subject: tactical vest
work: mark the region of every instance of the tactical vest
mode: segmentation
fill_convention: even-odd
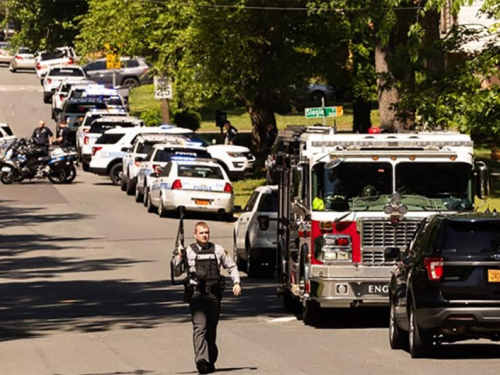
[[[196,280],[200,286],[205,286],[209,287],[214,286],[219,284],[220,274],[220,269],[215,252],[215,246],[213,243],[209,243],[209,245],[207,249],[200,248],[197,244],[190,245],[191,249],[196,253],[195,264],[195,275],[193,275],[194,280]]]

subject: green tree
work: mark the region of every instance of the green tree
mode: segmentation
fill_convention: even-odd
[[[78,32],[76,26],[75,17],[87,12],[87,4],[86,0],[76,1],[42,0],[5,0],[5,5],[9,10],[9,18],[21,26],[21,30],[14,38],[15,45],[23,45],[35,49],[50,49],[55,47],[73,44],[74,39]]]
[[[119,45],[124,53],[145,55],[155,62],[155,68],[159,73],[167,74],[175,81],[177,93],[182,93],[182,102],[197,105],[205,102],[243,104],[249,112],[253,127],[254,144],[258,150],[264,139],[268,123],[275,123],[275,113],[286,107],[290,92],[304,86],[311,77],[325,77],[327,71],[336,71],[338,76],[342,75],[348,56],[349,33],[346,24],[329,15],[313,14],[304,9],[305,1],[295,0],[288,1],[285,9],[272,10],[263,6],[269,3],[258,0],[240,0],[231,2],[226,6],[212,0],[189,1],[175,0],[151,3],[89,0],[89,14],[81,17],[79,41],[78,46],[88,52],[102,49],[105,42]],[[301,10],[290,10],[295,7]]]

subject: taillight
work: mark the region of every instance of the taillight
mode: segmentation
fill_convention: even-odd
[[[432,281],[440,281],[443,275],[444,267],[444,263],[443,258],[437,257],[435,258],[425,258],[424,260],[424,264],[427,271],[429,280]]]
[[[162,169],[161,165],[153,165],[153,170],[156,174],[160,174],[162,170]]]
[[[72,57],[69,57],[68,65],[69,63],[69,65],[74,64],[74,61]]]
[[[38,62],[37,61],[36,68],[38,70],[42,69],[41,68],[41,64]]]
[[[87,145],[89,144],[89,138],[90,137],[86,136],[84,138],[84,144]]]
[[[51,84],[52,80],[49,78],[47,78],[47,83],[50,84]]]
[[[180,180],[175,180],[172,185],[171,189],[174,190],[178,189],[182,189],[182,184]]]
[[[224,192],[227,193],[233,193],[233,191],[232,187],[230,183],[226,183],[224,188]]]
[[[95,156],[96,152],[102,149],[102,147],[93,147],[92,150],[92,156]]]
[[[64,99],[64,95],[59,95],[60,102],[61,101],[65,100]]]
[[[257,218],[259,225],[259,229],[263,231],[266,231],[269,227],[269,225],[270,221],[268,216],[260,216]]]
[[[140,167],[141,166],[141,162],[136,160],[135,159],[134,163],[136,167]]]
[[[24,59],[22,58],[24,57],[16,55],[15,58],[15,59],[20,60]]]

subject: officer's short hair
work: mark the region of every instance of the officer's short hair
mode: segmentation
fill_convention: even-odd
[[[196,223],[194,228],[194,232],[197,233],[197,229],[198,227],[202,227],[208,229],[209,229],[209,227],[207,223],[202,221]]]

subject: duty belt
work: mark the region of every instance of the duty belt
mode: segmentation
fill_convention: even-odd
[[[219,286],[217,285],[209,286],[205,286],[193,285],[194,290],[198,291],[202,293],[206,293],[206,294],[219,292],[220,290]]]

